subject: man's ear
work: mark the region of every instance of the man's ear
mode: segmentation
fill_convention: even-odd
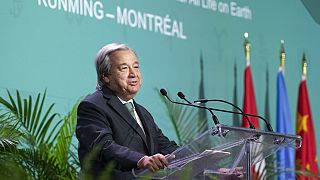
[[[109,83],[110,81],[109,77],[107,77],[109,76],[104,74],[103,73],[102,78],[105,83]]]

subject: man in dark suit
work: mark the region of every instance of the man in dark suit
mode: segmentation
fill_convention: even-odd
[[[85,98],[80,104],[78,108],[76,134],[79,144],[78,153],[82,169],[88,162],[83,160],[95,147],[99,147],[95,157],[89,162],[91,163],[90,174],[97,179],[110,163],[114,163],[114,168],[111,175],[113,179],[134,179],[131,170],[133,168],[148,169],[151,171],[156,171],[169,165],[165,155],[169,154],[178,148],[177,144],[166,137],[155,123],[153,118],[147,110],[133,99],[138,92],[142,82],[138,59],[134,51],[124,44],[111,43],[105,46],[99,51],[96,57],[96,68],[98,80],[97,91]]]

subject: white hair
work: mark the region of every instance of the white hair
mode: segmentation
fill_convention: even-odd
[[[100,49],[96,56],[95,62],[97,77],[97,89],[102,89],[100,88],[104,85],[103,76],[104,75],[109,74],[111,66],[110,60],[111,56],[112,53],[121,50],[129,50],[135,53],[134,51],[125,44],[117,43],[112,43],[106,45]]]

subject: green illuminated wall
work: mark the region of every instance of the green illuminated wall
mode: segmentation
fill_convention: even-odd
[[[204,64],[204,77],[205,97],[233,101],[234,84],[237,83],[238,105],[242,106],[243,84],[243,74],[245,66],[243,43],[243,33],[248,31],[251,44],[251,66],[259,115],[264,116],[266,87],[266,72],[269,71],[269,102],[272,126],[275,126],[276,98],[276,75],[278,71],[279,61],[280,40],[285,40],[286,60],[286,70],[285,75],[293,124],[295,125],[295,121],[298,86],[301,79],[301,58],[304,50],[309,60],[307,81],[314,122],[315,130],[320,128],[319,118],[320,96],[319,97],[320,57],[319,45],[320,39],[320,25],[316,23],[302,2],[297,0],[269,1],[236,0],[232,1],[223,0],[132,0],[128,1],[104,0],[10,0],[1,2],[0,11],[0,60],[1,64],[0,77],[0,94],[5,97],[5,89],[13,90],[18,89],[24,94],[35,94],[47,89],[49,102],[56,102],[56,111],[65,113],[82,97],[95,90],[96,80],[94,65],[94,58],[97,51],[104,45],[111,42],[123,42],[135,49],[141,62],[143,77],[143,85],[136,99],[149,109],[164,132],[174,139],[175,137],[167,116],[155,89],[165,87],[173,97],[179,91],[183,91],[190,100],[198,99],[200,78],[200,54],[202,53]],[[223,124],[231,124],[231,115],[217,114]],[[320,153],[320,132],[316,131],[318,158]],[[235,79],[235,66],[237,70]]]

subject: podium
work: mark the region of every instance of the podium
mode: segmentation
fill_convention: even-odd
[[[260,162],[265,158],[276,152],[280,148],[284,147],[301,148],[301,137],[296,135],[290,135],[272,132],[267,132],[259,130],[221,125],[220,124],[208,130],[168,155],[166,157],[169,163],[168,167],[160,170],[153,173],[147,169],[141,170],[133,169],[132,172],[136,178],[155,179],[166,179],[170,180],[187,179],[203,180],[210,179],[227,179],[238,178],[238,171],[242,172],[240,179],[251,179],[252,166]]]

